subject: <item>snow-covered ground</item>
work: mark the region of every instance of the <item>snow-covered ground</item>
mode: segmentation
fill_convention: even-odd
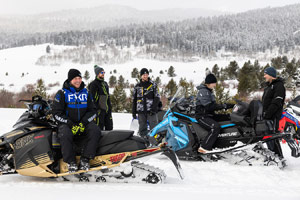
[[[83,74],[86,70],[89,72],[91,77],[88,81],[92,81],[95,76],[93,66],[98,63],[79,65],[81,64],[65,63],[60,66],[39,66],[35,64],[38,58],[46,54],[46,48],[48,44],[42,44],[44,45],[28,46],[0,50],[0,65],[1,69],[0,76],[0,89],[4,88],[6,90],[18,92],[27,84],[32,84],[36,83],[38,79],[42,78],[45,82],[46,86],[57,82],[61,85],[49,88],[48,94],[52,94],[62,87],[62,83],[67,79],[67,73],[70,68],[78,68]],[[204,80],[206,67],[210,69],[216,64],[220,67],[226,67],[231,61],[236,60],[240,67],[249,60],[254,61],[254,59],[244,58],[227,57],[225,58],[201,59],[196,62],[183,63],[181,62],[164,62],[156,60],[138,59],[134,59],[131,61],[123,64],[107,65],[102,66],[106,72],[106,78],[107,82],[112,74],[118,78],[121,74],[130,83],[136,84],[136,80],[131,77],[131,73],[134,67],[140,69],[145,67],[152,70],[149,76],[159,77],[164,84],[169,82],[171,78],[167,76],[167,71],[171,65],[175,68],[175,73],[177,76],[173,78],[178,82],[181,78],[185,78],[189,81],[193,81],[195,85],[199,85]],[[52,51],[59,52],[67,48],[71,48],[73,47],[51,45]],[[232,95],[236,95],[237,89],[231,89],[230,92]],[[266,62],[262,60],[261,64],[266,64]],[[164,74],[159,74],[162,69]],[[114,69],[118,72],[113,73]]]
[[[235,200],[271,199],[280,200],[287,199],[300,200],[300,158],[297,159],[290,156],[290,152],[287,145],[283,144],[284,155],[287,160],[288,165],[283,171],[276,167],[252,166],[238,166],[222,161],[210,163],[185,161],[180,161],[186,177],[184,180],[180,180],[171,162],[160,156],[153,157],[146,161],[147,163],[158,167],[165,170],[167,177],[165,184],[156,185],[144,184],[89,183],[58,182],[53,179],[26,177],[19,175],[0,176],[0,183],[1,199],[57,199],[68,199],[72,200],[79,199],[129,199],[133,200],[138,199],[186,199]],[[1,134],[10,131],[12,126],[24,110],[20,109],[0,109],[0,126]],[[129,129],[131,119],[131,115],[127,114],[113,113],[114,125],[116,129]]]

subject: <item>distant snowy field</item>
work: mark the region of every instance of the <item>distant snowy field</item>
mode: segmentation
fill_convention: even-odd
[[[67,79],[67,73],[70,68],[77,68],[84,74],[85,70],[89,71],[91,77],[89,81],[93,80],[95,75],[93,69],[94,63],[83,65],[71,63],[67,63],[60,66],[41,66],[35,65],[38,58],[46,54],[46,46],[49,44],[42,44],[44,45],[29,46],[0,50],[0,65],[1,69],[0,74],[0,89],[4,88],[10,91],[20,91],[27,84],[33,84],[37,82],[37,79],[41,78],[45,81],[46,86],[59,82],[60,86],[49,88],[48,94],[52,94],[62,87],[62,83]],[[155,60],[139,59],[134,59],[131,61],[123,64],[107,65],[100,66],[105,69],[106,73],[105,78],[107,82],[112,74],[118,78],[121,75],[131,83],[136,83],[135,79],[131,78],[131,73],[134,67],[139,69],[144,68],[153,69],[150,75],[155,77],[159,76],[163,83],[168,83],[171,78],[167,76],[166,70],[171,66],[173,66],[177,75],[174,79],[178,82],[181,77],[187,79],[187,81],[193,81],[195,85],[199,85],[204,80],[206,67],[210,69],[216,64],[220,67],[226,67],[231,61],[236,60],[241,68],[245,62],[249,60],[254,61],[254,59],[243,58],[227,57],[228,58],[202,59],[196,62],[183,63],[179,62],[164,62]],[[51,43],[51,51],[59,52],[67,48],[73,48],[71,47],[52,45]],[[235,96],[237,89],[232,87],[230,90],[230,94]],[[266,61],[261,60],[261,64],[266,64]],[[114,69],[118,72],[110,74]],[[160,70],[163,70],[164,74],[159,74]]]
[[[0,183],[1,199],[40,199],[44,200],[63,199],[77,200],[90,199],[131,199],[129,200],[177,199],[192,200],[190,199],[217,200],[251,200],[255,199],[274,200],[300,200],[300,158],[297,159],[290,156],[290,151],[287,145],[283,145],[284,154],[288,164],[287,168],[281,170],[276,167],[252,166],[236,166],[226,162],[222,161],[210,163],[185,161],[180,161],[186,177],[183,181],[179,179],[172,163],[163,157],[159,156],[153,157],[146,161],[147,163],[165,170],[167,177],[165,184],[154,185],[146,184],[127,184],[105,183],[84,183],[58,182],[53,179],[27,177],[19,175],[0,176]],[[0,108],[0,117],[0,135],[11,130],[13,125],[24,110],[22,109],[6,109]],[[113,113],[114,127],[117,129],[129,129],[132,115],[126,114]]]

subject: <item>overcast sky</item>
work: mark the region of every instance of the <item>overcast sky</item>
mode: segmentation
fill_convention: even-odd
[[[240,12],[252,9],[260,8],[264,8],[269,6],[273,7],[282,6],[290,4],[300,3],[300,0],[45,0],[0,0],[0,15],[7,14],[33,14],[42,13],[67,9],[71,9],[91,7],[100,6],[100,5],[109,4],[125,5],[139,9],[144,10],[156,9],[175,8],[201,8],[214,10],[218,10],[230,12]]]

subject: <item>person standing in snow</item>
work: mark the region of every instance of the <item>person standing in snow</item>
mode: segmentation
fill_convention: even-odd
[[[198,91],[196,105],[196,118],[200,126],[209,132],[207,136],[205,137],[198,150],[198,152],[204,154],[209,152],[212,148],[221,130],[221,128],[218,122],[221,121],[226,121],[230,120],[229,115],[221,114],[215,114],[215,111],[232,108],[235,104],[217,104],[215,96],[213,90],[216,86],[217,81],[216,77],[212,74],[208,74],[205,79],[205,83],[197,87]]]
[[[279,125],[279,121],[281,118],[286,92],[282,78],[278,77],[277,76],[277,72],[275,68],[273,67],[269,67],[265,69],[264,73],[264,77],[266,81],[267,85],[264,90],[264,92],[262,97],[263,113],[263,117],[264,119],[273,120],[275,124],[275,130],[278,130]],[[283,158],[283,155],[279,140],[272,140],[274,141],[267,142],[267,144],[268,148],[279,156],[279,158]]]
[[[91,92],[97,111],[97,115],[96,122],[98,126],[99,126],[101,130],[112,130],[113,128],[112,112],[112,108],[110,99],[109,88],[107,83],[104,79],[105,73],[104,69],[96,65],[95,64],[94,69],[96,76],[95,80],[90,83],[89,87],[89,91]]]
[[[96,116],[96,112],[92,97],[85,87],[84,83],[82,81],[81,72],[75,69],[70,69],[68,73],[68,79],[64,83],[62,89],[58,91],[54,99],[52,110],[54,118],[58,123],[58,135],[60,140],[63,159],[68,165],[69,174],[75,172],[79,169],[76,163],[75,152],[73,142],[74,139],[82,139],[82,137],[87,138],[87,143],[84,148],[80,159],[79,168],[81,170],[87,170],[90,168],[89,161],[95,157],[96,151],[101,134],[99,127],[94,123],[94,119]]]
[[[147,140],[147,133],[148,135],[147,126],[147,120],[149,123],[150,129],[153,129],[158,123],[157,113],[160,100],[160,96],[159,94],[158,87],[155,82],[150,79],[149,77],[149,73],[148,69],[144,68],[143,67],[140,72],[141,79],[139,83],[135,85],[133,93],[133,101],[132,114],[134,119],[138,119],[139,125],[139,132],[140,136]],[[138,117],[137,116],[138,113]]]

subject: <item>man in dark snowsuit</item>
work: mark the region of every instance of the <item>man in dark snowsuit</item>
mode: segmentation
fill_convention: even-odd
[[[112,130],[113,128],[112,111],[111,100],[110,102],[109,88],[107,82],[104,81],[104,77],[105,73],[104,69],[96,65],[95,64],[94,69],[96,76],[95,80],[91,82],[89,86],[89,90],[93,98],[97,111],[97,115],[96,122],[98,126],[99,126],[101,130]]]
[[[277,73],[276,69],[272,67],[269,67],[265,69],[264,73],[264,77],[266,81],[267,85],[267,87],[265,87],[262,99],[263,109],[263,115],[264,119],[273,120],[275,126],[275,130],[278,130],[279,125],[279,121],[281,118],[282,113],[284,104],[286,91],[285,89],[283,80],[280,77],[276,78]],[[282,150],[280,144],[279,140],[274,140],[267,143],[268,148],[272,151],[276,153],[280,158],[283,158]]]
[[[147,120],[149,123],[150,129],[152,129],[157,125],[158,121],[157,115],[159,102],[160,102],[160,97],[157,85],[154,81],[150,80],[149,76],[149,72],[146,68],[142,68],[140,72],[141,78],[140,82],[134,87],[133,98],[133,103],[132,114],[134,119],[137,119],[137,115],[138,113],[139,131],[140,136],[147,140],[147,133],[148,135],[147,126]]]
[[[60,139],[62,153],[64,162],[68,163],[69,172],[71,173],[79,170],[76,163],[73,139],[82,139],[82,137],[86,137],[87,141],[80,159],[79,169],[84,170],[89,170],[89,160],[94,158],[101,134],[100,128],[94,123],[94,119],[96,116],[95,107],[91,95],[89,94],[82,81],[81,74],[77,69],[70,69],[68,73],[68,79],[64,83],[62,89],[57,92],[53,104],[53,115],[55,119],[59,124],[58,129],[58,135]]]
[[[198,152],[204,154],[209,152],[212,148],[221,130],[221,128],[218,122],[221,121],[225,121],[230,120],[229,115],[215,114],[215,111],[232,108],[235,105],[231,104],[217,104],[213,90],[216,86],[217,81],[216,77],[212,74],[208,74],[205,79],[205,83],[197,87],[198,91],[196,105],[196,118],[200,126],[205,129],[209,132],[202,142],[200,148],[199,146]]]

